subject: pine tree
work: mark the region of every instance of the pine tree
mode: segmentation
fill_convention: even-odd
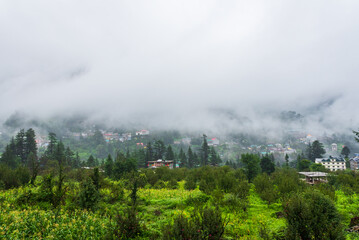
[[[53,155],[54,159],[58,161],[60,165],[64,165],[65,163],[65,149],[64,145],[62,141],[61,141],[57,143],[55,147],[55,151]]]
[[[350,149],[346,146],[344,146],[341,152],[341,155],[345,157],[346,158],[348,158],[350,153]]]
[[[47,149],[46,154],[49,158],[53,158],[55,157],[54,155],[56,148],[57,144],[57,140],[56,135],[55,133],[50,132],[48,136],[49,140],[49,143]]]
[[[201,151],[202,162],[202,166],[204,166],[208,165],[209,151],[209,147],[207,141],[207,137],[204,133],[203,135],[203,141]]]
[[[114,164],[113,161],[112,156],[109,154],[105,162],[105,173],[108,177],[112,177]]]
[[[179,155],[180,164],[180,167],[186,167],[188,165],[186,159],[187,161],[186,155],[181,147]]]
[[[28,167],[30,171],[31,175],[30,184],[34,185],[34,183],[38,174],[39,170],[39,162],[36,155],[32,152],[30,152],[30,154],[28,156],[28,161],[27,159],[28,165]]]
[[[188,166],[189,168],[193,168],[195,165],[195,157],[192,151],[191,147],[189,147],[187,153],[188,162]]]
[[[80,157],[78,152],[76,152],[76,154],[73,165],[73,168],[80,168],[81,164],[81,162]]]
[[[0,163],[2,163],[13,169],[14,169],[18,166],[19,162],[19,158],[17,156],[15,150],[14,152],[14,147],[10,144],[14,144],[14,142],[11,143],[9,144],[5,147],[5,150],[2,155],[0,159]],[[13,139],[11,140],[13,141]]]
[[[92,154],[91,156],[90,154],[90,156],[87,161],[87,165],[88,167],[92,167],[95,166],[95,159]]]
[[[314,162],[316,158],[322,158],[323,156],[326,152],[324,148],[322,143],[321,143],[317,140],[315,141],[314,141],[312,145],[310,143],[308,146],[307,151],[307,155],[308,159],[309,159],[313,162]]]
[[[147,145],[146,152],[145,164],[145,168],[148,168],[148,163],[149,161],[153,161],[153,150],[152,148],[151,143],[150,141]]]
[[[289,157],[287,153],[285,156],[286,167],[288,168],[289,166]]]
[[[174,155],[171,145],[168,145],[165,157],[166,160],[174,160]]]
[[[210,149],[209,156],[209,160],[211,165],[213,166],[217,166],[221,161],[219,156],[216,152],[213,146]]]
[[[35,131],[31,128],[27,130],[25,134],[25,155],[27,159],[30,153],[32,153],[36,156],[35,157],[37,156],[37,149],[36,138]]]
[[[74,164],[75,160],[74,157],[74,153],[70,148],[69,146],[68,146],[65,151],[64,156],[65,154],[65,164],[69,166],[74,167],[75,163]]]
[[[273,159],[267,154],[265,155],[261,158],[260,164],[262,171],[263,172],[268,174],[269,175],[275,171],[275,164]]]
[[[16,155],[19,157],[22,164],[25,164],[27,159],[26,160],[25,145],[25,134],[24,129],[21,129],[17,134],[15,138],[15,141]]]
[[[156,141],[155,141],[153,149],[154,149],[154,154],[155,160],[162,159],[163,159],[166,149],[165,145],[164,145],[163,141],[159,140],[158,140]]]

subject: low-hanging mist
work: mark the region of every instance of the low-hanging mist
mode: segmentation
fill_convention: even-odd
[[[15,113],[22,113],[31,119],[69,118],[78,115],[85,116],[88,121],[99,122],[114,126],[121,125],[155,128],[222,132],[241,131],[278,134],[278,129],[293,129],[300,128],[320,132],[349,132],[359,126],[357,107],[358,69],[359,5],[358,1],[346,1],[338,3],[325,1],[306,2],[270,1],[181,1],[89,1],[84,2],[38,0],[27,2],[5,0],[0,3],[0,66],[0,118],[3,123]],[[282,111],[295,111],[305,116],[305,121],[284,125],[278,117]]]

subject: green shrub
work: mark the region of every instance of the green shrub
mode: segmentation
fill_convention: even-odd
[[[178,239],[221,239],[225,231],[228,221],[222,218],[222,214],[219,208],[214,208],[206,207],[192,212],[190,218],[185,218],[182,214],[175,218],[173,224],[166,225],[163,229],[163,240]]]
[[[94,209],[97,205],[98,202],[100,198],[99,192],[98,191],[90,178],[88,178],[88,180],[82,183],[81,190],[79,196],[79,204],[82,208],[87,209]]]
[[[345,239],[343,235],[343,225],[341,224],[339,214],[333,202],[328,197],[317,191],[310,191],[306,193],[298,195],[293,195],[285,205],[284,210],[287,223],[287,239],[314,239],[318,240],[325,239]]]
[[[132,239],[138,237],[140,237],[143,232],[142,228],[144,228],[140,223],[140,219],[138,216],[137,211],[135,206],[130,206],[125,209],[125,212],[122,214],[118,214],[116,217],[116,226],[114,232],[115,237],[116,235],[116,239]]]
[[[184,201],[184,203],[188,206],[201,206],[205,204],[210,198],[211,197],[203,193],[199,193],[201,194],[195,196],[189,195]]]

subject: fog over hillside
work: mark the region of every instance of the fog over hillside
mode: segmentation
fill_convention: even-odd
[[[279,130],[300,128],[318,132],[348,132],[359,127],[359,115],[357,103],[359,49],[358,45],[359,29],[359,1],[267,1],[263,0],[245,1],[93,1],[54,1],[36,0],[32,1],[2,0],[0,4],[0,119],[3,123],[16,113],[26,118],[45,121],[82,115],[88,122],[99,122],[111,125],[143,126],[156,129],[209,130],[220,132],[241,131],[277,134]],[[295,111],[304,116],[302,120],[284,124],[280,117],[282,111]]]

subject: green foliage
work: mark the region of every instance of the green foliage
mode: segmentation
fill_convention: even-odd
[[[310,171],[310,167],[312,163],[310,160],[306,159],[301,159],[300,161],[299,159],[298,166],[298,170],[301,171]]]
[[[15,169],[10,169],[7,165],[1,164],[0,165],[0,180],[2,183],[4,189],[8,189],[18,187],[22,185],[27,184],[30,180],[30,174],[27,168],[20,166]]]
[[[170,239],[221,239],[225,231],[228,221],[222,218],[222,214],[219,208],[212,208],[207,207],[199,209],[198,211],[193,211],[188,219],[181,214],[175,218],[173,224],[166,225],[163,229],[163,238],[161,238],[165,240]]]
[[[307,151],[307,155],[308,159],[314,162],[316,158],[322,158],[323,156],[326,152],[322,143],[321,143],[317,140],[310,144],[309,144],[306,151]]]
[[[241,161],[244,166],[244,171],[246,175],[249,182],[252,182],[255,177],[259,174],[261,170],[260,163],[260,159],[258,155],[254,154],[242,154],[241,157]]]
[[[130,206],[125,209],[124,213],[119,213],[116,217],[116,226],[114,232],[115,239],[121,239],[125,240],[128,239],[132,239],[140,237],[143,231],[143,225],[142,227],[140,223],[140,219],[138,216],[136,208],[134,206]]]
[[[95,209],[100,199],[99,191],[97,190],[95,185],[94,184],[92,179],[88,177],[87,181],[83,182],[81,185],[81,190],[79,194],[79,204],[81,208],[92,210]]]
[[[346,158],[348,158],[350,153],[350,149],[346,146],[344,146],[341,152],[341,155],[345,157]]]
[[[260,175],[259,175],[255,178],[253,182],[255,186],[257,192],[261,198],[269,204],[273,203],[274,202],[278,199],[279,195],[278,191],[271,178],[265,173]]]
[[[339,214],[333,202],[326,196],[318,192],[311,191],[298,195],[293,195],[285,205],[284,209],[287,222],[287,239],[314,239],[318,240],[325,239],[345,239],[343,235],[343,227],[340,221]]]
[[[275,165],[273,157],[273,155],[270,156],[267,154],[261,158],[260,162],[260,166],[262,170],[263,173],[266,173],[270,175],[271,173],[275,171]]]

